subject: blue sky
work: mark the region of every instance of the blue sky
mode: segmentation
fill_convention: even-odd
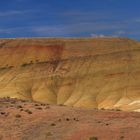
[[[140,40],[140,0],[0,0],[0,38],[4,38],[27,37],[81,37],[112,36],[117,37],[117,36],[133,38],[139,40]]]

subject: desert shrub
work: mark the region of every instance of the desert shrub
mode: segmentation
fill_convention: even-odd
[[[70,119],[68,118],[66,118],[66,121],[70,121]]]
[[[32,111],[31,111],[27,109],[24,111],[28,113],[28,114],[32,114]]]
[[[36,60],[36,63],[40,62],[38,61],[40,60]]]
[[[25,63],[20,66],[25,67],[30,64]]]
[[[1,67],[0,70],[4,70],[8,67]]]
[[[16,117],[17,118],[21,118],[21,115],[20,114],[16,114],[15,118]]]
[[[116,111],[121,111],[121,109],[116,109]]]
[[[12,101],[9,103],[14,104],[16,103],[16,101]]]
[[[74,121],[80,121],[76,118],[73,118]]]
[[[52,134],[53,133],[50,132],[46,133],[47,138],[48,136],[52,136]]]
[[[98,138],[93,136],[94,137],[90,137],[89,140],[98,140]]]
[[[1,115],[4,115],[5,113],[6,112],[1,112]]]
[[[15,66],[9,66],[6,68],[11,69]]]
[[[59,106],[66,106],[63,104],[59,104]]]
[[[24,63],[20,66],[25,67],[33,64],[33,61],[30,61],[30,63]]]
[[[21,102],[25,103],[27,101],[25,100],[21,100]]]
[[[30,64],[33,64],[33,61],[30,61]]]
[[[10,66],[6,65],[6,66],[0,68],[0,70],[10,69],[14,67],[15,66]]]
[[[42,110],[42,108],[40,107],[38,107],[35,109]]]
[[[18,105],[17,108],[24,108],[20,105]]]
[[[39,106],[39,104],[34,104],[34,106]]]
[[[60,122],[63,120],[59,119],[57,120]]]
[[[46,104],[42,104],[44,103],[40,104],[42,106],[46,106]]]
[[[121,140],[124,139],[124,136],[121,136],[120,138]]]
[[[20,111],[23,111],[23,109],[20,109]]]
[[[107,123],[104,125],[108,126],[110,124]]]
[[[52,123],[51,126],[56,126],[56,124],[54,123]]]
[[[49,109],[50,107],[51,106],[46,106],[45,109]]]

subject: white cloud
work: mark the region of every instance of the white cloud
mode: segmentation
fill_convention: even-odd
[[[32,27],[30,28],[32,32],[38,35],[53,35],[51,36],[64,35],[65,33],[65,29],[66,31],[65,26],[60,26],[56,25],[58,26],[52,26],[54,25],[48,26],[47,25],[45,26]]]
[[[96,38],[102,38],[107,37],[105,35],[101,34],[93,34],[92,32],[91,37]]]
[[[94,38],[114,38],[119,36],[114,35],[110,35],[98,34],[93,34],[92,32],[91,37]]]
[[[126,32],[122,30],[118,31],[117,31],[114,33],[118,35],[122,35],[126,34]]]

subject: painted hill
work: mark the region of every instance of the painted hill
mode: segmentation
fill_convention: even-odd
[[[26,99],[37,101],[44,103],[57,104],[62,104],[75,107],[96,108],[119,108],[123,110],[136,111],[140,111],[140,48],[140,43],[131,39],[121,38],[96,38],[66,39],[52,38],[48,39],[44,38],[36,38],[28,39],[1,39],[0,42],[0,97],[8,97]]]

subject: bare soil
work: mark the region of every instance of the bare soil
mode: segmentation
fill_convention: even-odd
[[[46,104],[42,104],[34,102],[7,98],[1,98],[0,101],[0,140],[140,140],[140,113],[136,112],[128,112],[108,110],[85,109],[69,107],[64,106],[60,105],[59,106]]]

